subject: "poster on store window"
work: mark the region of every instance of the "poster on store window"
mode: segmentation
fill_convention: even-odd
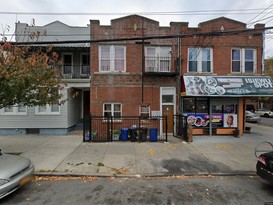
[[[190,114],[186,115],[188,116],[187,120],[188,124],[189,124],[196,127],[208,127],[209,125],[210,116],[207,114]],[[223,127],[223,115],[221,114],[213,114],[211,118],[212,122],[212,126],[215,127]]]
[[[237,127],[237,114],[224,114],[224,127]]]

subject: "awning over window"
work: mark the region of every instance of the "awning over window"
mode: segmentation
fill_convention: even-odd
[[[255,96],[273,96],[273,82],[271,77],[265,76],[183,76],[182,89],[181,96],[227,96],[233,97],[248,96],[254,97]]]

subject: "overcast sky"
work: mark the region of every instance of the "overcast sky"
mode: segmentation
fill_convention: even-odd
[[[246,23],[249,28],[253,28],[254,23],[266,23],[266,27],[273,27],[273,0],[160,0],[73,0],[2,0],[0,10],[0,19],[1,27],[0,33],[13,34],[15,22],[18,21],[25,23],[31,24],[33,18],[36,26],[42,26],[57,20],[59,20],[68,25],[73,26],[86,26],[90,19],[100,20],[101,25],[109,25],[111,19],[123,17],[132,14],[138,14],[157,21],[160,23],[160,26],[168,26],[171,21],[189,22],[189,27],[197,27],[198,23],[223,16]],[[267,30],[265,45],[265,56],[273,57],[273,30]],[[60,15],[60,13],[66,13],[70,15]],[[33,13],[43,13],[43,15],[38,15]],[[9,32],[5,27],[10,26]],[[80,15],[84,13],[87,15]]]

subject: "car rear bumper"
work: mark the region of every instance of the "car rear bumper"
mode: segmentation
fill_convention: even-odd
[[[270,184],[272,184],[273,186],[273,175],[272,171],[271,171],[266,167],[259,161],[258,160],[256,167],[257,175],[261,177],[263,179]]]

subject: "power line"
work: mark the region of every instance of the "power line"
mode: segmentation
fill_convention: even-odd
[[[223,12],[230,12],[230,14],[255,14],[259,11],[263,10],[264,11],[269,8],[264,9],[260,8],[261,9],[247,9],[219,10],[201,10],[181,11],[176,11],[156,12],[137,12],[134,14],[145,15],[197,15],[204,15],[223,14]],[[30,12],[10,11],[1,11],[0,14],[13,15],[101,15],[130,15],[133,13],[125,12]],[[246,13],[241,13],[243,12],[248,12]]]
[[[210,37],[214,36],[218,36],[235,35],[250,32],[255,34],[255,32],[259,32],[259,34],[263,31],[269,29],[273,29],[273,27],[265,27],[267,28],[253,29],[235,30],[231,31],[221,32],[214,32],[200,33],[186,34],[166,35],[148,36],[120,38],[106,39],[83,40],[63,41],[45,41],[25,42],[10,42],[11,44],[18,45],[35,45],[56,44],[66,44],[85,43],[96,43],[103,42],[132,41],[148,40],[155,39],[161,39],[182,38],[193,37],[206,36]],[[2,44],[4,43],[3,41]]]

